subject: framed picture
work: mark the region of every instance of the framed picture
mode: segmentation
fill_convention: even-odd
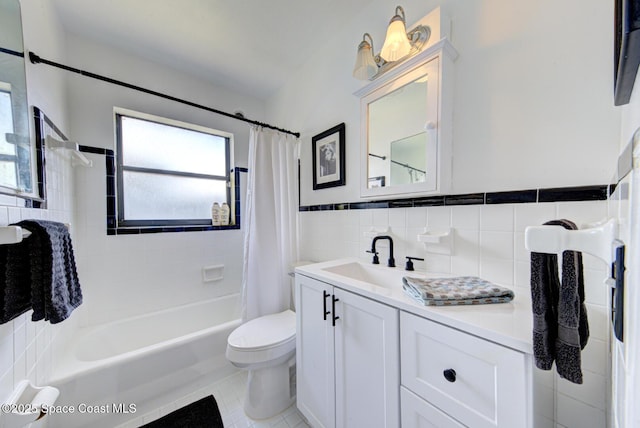
[[[380,176],[376,177],[372,177],[368,178],[368,182],[369,188],[384,187],[385,187],[385,176]]]
[[[345,123],[340,124],[317,135],[312,138],[313,183],[313,190],[345,185]]]

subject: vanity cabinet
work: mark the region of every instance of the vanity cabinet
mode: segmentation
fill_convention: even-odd
[[[549,383],[549,373],[535,369],[531,339],[532,322],[530,297],[524,292],[508,303],[492,305],[444,306],[424,306],[417,303],[402,290],[402,279],[406,274],[405,270],[364,263],[354,259],[337,259],[296,268],[298,407],[314,427],[362,427],[443,428],[456,427],[491,428],[535,428],[554,426],[554,388]]]
[[[530,410],[528,393],[531,389],[531,367],[525,354],[412,314],[401,312],[400,319],[401,337],[402,399],[402,428],[424,427],[427,420],[427,426],[448,427],[470,426],[475,428],[504,427],[515,428],[529,426]]]
[[[338,288],[324,282],[296,274],[296,307],[297,327],[296,342],[297,406],[313,427],[337,428],[366,427],[397,428],[400,424],[400,408],[399,311],[395,308]]]

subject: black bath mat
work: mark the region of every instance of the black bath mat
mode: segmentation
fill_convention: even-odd
[[[167,415],[161,418],[144,425],[139,428],[223,428],[223,424],[220,412],[216,401],[214,397],[211,395],[206,397],[174,411]]]

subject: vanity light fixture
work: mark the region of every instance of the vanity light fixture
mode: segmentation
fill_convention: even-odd
[[[369,33],[364,33],[362,42],[359,44],[358,48],[356,61],[353,72],[354,77],[361,80],[366,80],[370,79],[378,73],[378,64],[374,58],[373,49],[373,40]],[[369,38],[370,42],[366,41],[367,37]]]
[[[385,39],[380,55],[386,62],[395,61],[407,55],[411,48],[406,30],[406,23],[404,11],[401,6],[396,6],[395,15],[390,20]]]
[[[361,80],[371,80],[383,73],[394,65],[407,58],[414,55],[419,52],[429,39],[431,32],[429,26],[419,25],[408,32],[406,30],[406,23],[404,10],[401,6],[397,6],[394,15],[390,21],[387,31],[386,37],[380,54],[376,56],[373,50],[373,41],[371,36],[368,32],[363,35],[363,39],[358,48],[356,61],[353,72],[354,77]],[[367,41],[367,36],[370,41]]]

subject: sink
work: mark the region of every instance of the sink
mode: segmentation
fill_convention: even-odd
[[[320,269],[326,272],[344,277],[350,279],[389,289],[402,288],[402,277],[415,272],[408,272],[395,268],[389,268],[384,266],[367,264],[355,261],[351,261],[341,264],[329,266]]]

